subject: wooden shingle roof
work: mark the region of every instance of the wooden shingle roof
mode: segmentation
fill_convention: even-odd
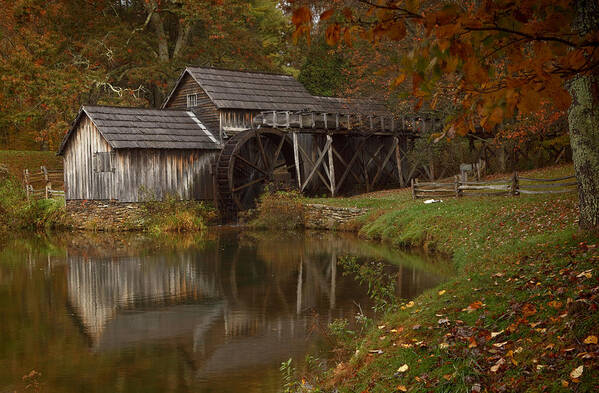
[[[346,98],[332,97],[314,96],[318,101],[321,111],[328,113],[351,114],[358,114],[380,116],[389,116],[389,112],[384,103],[384,102],[378,100],[361,98]]]
[[[318,100],[309,93],[302,84],[289,75],[272,74],[255,72],[236,71],[199,67],[187,67],[186,70],[208,95],[217,108],[257,110],[265,111],[270,110],[293,111],[308,110],[319,111]]]
[[[173,110],[161,110],[138,108],[112,107],[105,106],[83,106],[61,145],[58,154],[62,154],[70,136],[77,127],[82,117],[87,115],[113,149],[135,148],[158,149],[221,149],[220,145],[214,137],[191,111]]]

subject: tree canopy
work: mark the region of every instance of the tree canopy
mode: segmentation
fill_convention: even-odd
[[[294,39],[310,35],[315,21],[328,24],[325,35],[329,44],[351,47],[361,40],[377,45],[383,42],[401,53],[395,62],[379,65],[377,72],[388,76],[390,90],[403,85],[416,100],[414,109],[418,110],[426,101],[434,109],[442,102],[447,114],[444,135],[475,133],[479,130],[496,133],[500,125],[510,121],[516,124],[515,131],[525,138],[536,122],[551,119],[553,114],[569,112],[570,137],[581,202],[581,226],[597,229],[599,221],[599,3],[592,0],[499,0],[440,2],[413,0],[343,0],[298,2],[292,20],[296,27]]]
[[[289,65],[288,37],[292,30],[289,21],[275,0],[251,0],[242,2],[230,0],[19,0],[0,0],[0,144],[6,147],[31,148],[47,145],[52,149],[57,146],[81,104],[108,104],[158,107],[182,68],[187,64],[273,71],[282,71]]]

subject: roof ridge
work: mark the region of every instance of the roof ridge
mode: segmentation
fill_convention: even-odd
[[[114,105],[85,105],[85,104],[80,107],[85,109],[90,108],[110,108],[119,109],[142,110],[150,110],[164,112],[185,112],[185,110],[183,109],[174,109],[176,108],[168,109],[155,108],[137,107],[118,106]]]
[[[220,71],[226,71],[243,73],[254,74],[259,74],[279,76],[284,76],[293,78],[295,81],[295,77],[293,75],[285,74],[281,72],[263,71],[240,70],[238,69],[223,68],[208,66],[195,66],[189,65],[184,68],[188,69],[192,68],[201,69],[206,69]]]

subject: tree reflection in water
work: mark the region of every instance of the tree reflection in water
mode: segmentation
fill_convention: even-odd
[[[0,351],[0,362],[10,364],[12,371],[0,371],[0,387],[13,385],[23,375],[18,373],[34,366],[41,369],[48,391],[70,391],[87,383],[97,384],[85,391],[116,391],[124,387],[141,388],[136,383],[143,375],[144,391],[175,391],[201,387],[207,391],[276,391],[279,383],[278,367],[282,361],[292,357],[298,359],[318,346],[319,341],[311,328],[315,322],[324,327],[338,317],[352,320],[360,305],[367,310],[370,304],[365,288],[359,287],[351,277],[343,276],[337,261],[340,256],[351,255],[361,258],[381,258],[396,265],[397,287],[400,296],[410,298],[444,279],[443,265],[418,255],[399,253],[382,246],[365,243],[349,235],[313,233],[274,234],[219,231],[200,239],[181,236],[157,241],[140,235],[78,235],[10,244],[2,251],[5,260],[0,265],[0,287],[22,295],[17,303],[3,302],[1,308],[9,317],[5,331],[14,345]],[[41,340],[46,348],[44,355],[32,356],[25,348],[34,348]],[[37,322],[21,331],[26,315],[34,314]]]

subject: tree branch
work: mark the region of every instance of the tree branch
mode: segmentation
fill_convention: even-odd
[[[373,8],[384,9],[394,11],[399,11],[403,13],[404,13],[404,15],[413,19],[422,19],[425,17],[421,15],[413,12],[407,9],[395,6],[382,5],[376,4],[369,0],[358,0],[359,2],[367,5]]]
[[[131,33],[126,43],[128,45],[130,41],[133,37],[135,33],[145,30],[145,29],[149,23],[154,13],[155,9],[153,7],[149,12],[143,25],[134,29]]]
[[[469,32],[478,31],[492,31],[503,32],[519,36],[527,39],[531,41],[537,41],[554,42],[561,43],[568,46],[576,48],[587,47],[587,46],[594,47],[599,46],[599,42],[593,41],[588,41],[580,43],[576,43],[559,37],[547,36],[537,36],[511,29],[498,26],[476,27],[469,27],[465,26],[464,30]]]

